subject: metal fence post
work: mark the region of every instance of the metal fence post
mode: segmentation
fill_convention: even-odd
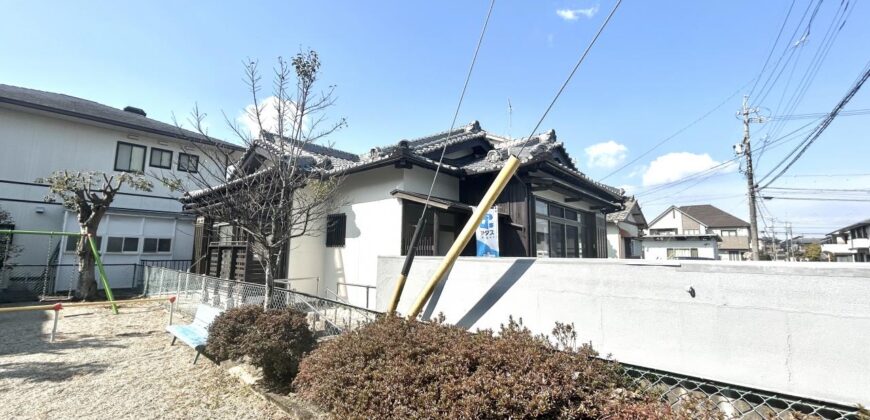
[[[50,342],[54,342],[56,334],[58,322],[59,314],[59,310],[63,309],[62,304],[58,303],[56,304],[55,304],[53,308],[54,314],[53,326],[52,331],[50,337]]]
[[[185,297],[188,297],[189,295],[189,286],[190,272],[187,272],[185,276],[185,285],[184,289],[185,293]]]
[[[149,283],[151,270],[151,266],[143,265],[143,295],[148,295],[149,293]]]
[[[158,294],[163,294],[164,288],[165,273],[165,269],[161,267],[160,270],[160,283],[158,291]]]

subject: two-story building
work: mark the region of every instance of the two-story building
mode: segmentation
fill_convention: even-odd
[[[143,260],[190,260],[193,248],[194,218],[184,213],[177,197],[156,179],[171,173],[183,176],[200,171],[209,163],[202,156],[204,149],[217,147],[236,152],[244,150],[236,145],[213,139],[149,118],[143,110],[132,107],[121,109],[66,95],[0,84],[0,206],[10,213],[15,223],[14,229],[79,232],[76,215],[57,202],[46,202],[47,186],[34,182],[59,170],[144,173],[154,184],[153,191],[147,192],[121,190],[100,225],[98,242],[112,287],[130,287],[133,273],[131,266]],[[5,270],[5,285],[30,278],[27,267],[40,272],[47,266],[56,271],[54,279],[71,279],[76,268],[75,239],[14,234],[11,242],[22,250],[15,260],[16,270]],[[64,280],[55,282],[50,292],[67,289],[71,282]]]
[[[671,206],[649,224],[647,235],[643,240],[644,259],[677,259],[684,258],[717,259],[737,261],[749,259],[747,255],[750,251],[749,240],[749,223],[742,220],[714,206],[707,205]]]
[[[822,246],[822,251],[828,256],[829,260],[839,262],[870,262],[870,218],[856,223],[837,230],[828,234]]]

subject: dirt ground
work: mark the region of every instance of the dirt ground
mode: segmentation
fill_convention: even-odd
[[[201,357],[196,365],[191,364],[196,352],[179,341],[175,346],[169,346],[171,339],[164,329],[169,316],[157,303],[120,308],[120,315],[113,315],[110,310],[92,307],[64,309],[58,325],[58,334],[54,343],[48,343],[53,317],[51,312],[0,313],[0,419],[114,418],[259,419],[286,418],[282,412],[244,386],[205,357]]]

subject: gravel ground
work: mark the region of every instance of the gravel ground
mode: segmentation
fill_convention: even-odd
[[[166,418],[207,419],[286,418],[283,412],[262,399],[205,357],[193,366],[194,350],[179,342],[169,347],[171,338],[164,330],[168,315],[157,303],[120,308],[121,313],[116,316],[108,309],[92,307],[64,309],[58,325],[58,334],[55,343],[48,342],[53,320],[50,312],[0,313],[0,419],[35,418],[41,419],[56,418]]]

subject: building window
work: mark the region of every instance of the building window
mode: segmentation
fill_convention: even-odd
[[[144,170],[146,147],[138,145],[122,142],[118,142],[116,150],[115,167],[113,168],[117,171],[134,172],[143,172]]]
[[[143,248],[142,253],[167,253],[171,252],[171,248],[172,238],[145,238],[143,242]]]
[[[76,252],[76,247],[81,237],[66,237],[65,252]],[[98,251],[101,250],[101,242],[102,236],[95,236],[95,245]]]
[[[537,257],[576,258],[583,256],[584,243],[590,249],[588,234],[584,236],[584,226],[581,220],[584,213],[536,198],[535,207],[537,215],[535,236]]]
[[[742,259],[742,253],[741,251],[733,250],[729,250],[727,254],[728,260],[731,261],[741,261]]]
[[[198,172],[198,161],[199,157],[196,155],[183,153],[179,153],[179,157],[177,169],[180,171],[194,173]]]
[[[139,238],[135,237],[109,237],[108,239],[106,251],[108,253],[133,253],[138,252],[138,248]]]
[[[339,214],[333,214],[327,215],[326,247],[341,247],[345,246],[346,232],[346,215],[343,213]]]
[[[698,258],[698,248],[667,248],[667,253],[668,259],[687,258]]]
[[[150,166],[165,169],[171,169],[172,156],[172,152],[168,150],[160,149],[152,147],[150,155]]]
[[[700,230],[698,229],[684,229],[683,233],[686,235],[696,235],[700,234]]]
[[[650,232],[651,235],[676,235],[677,233],[677,229],[651,229]]]
[[[732,230],[721,230],[720,232],[720,236],[727,237],[732,237],[737,236],[737,230],[730,229]]]

